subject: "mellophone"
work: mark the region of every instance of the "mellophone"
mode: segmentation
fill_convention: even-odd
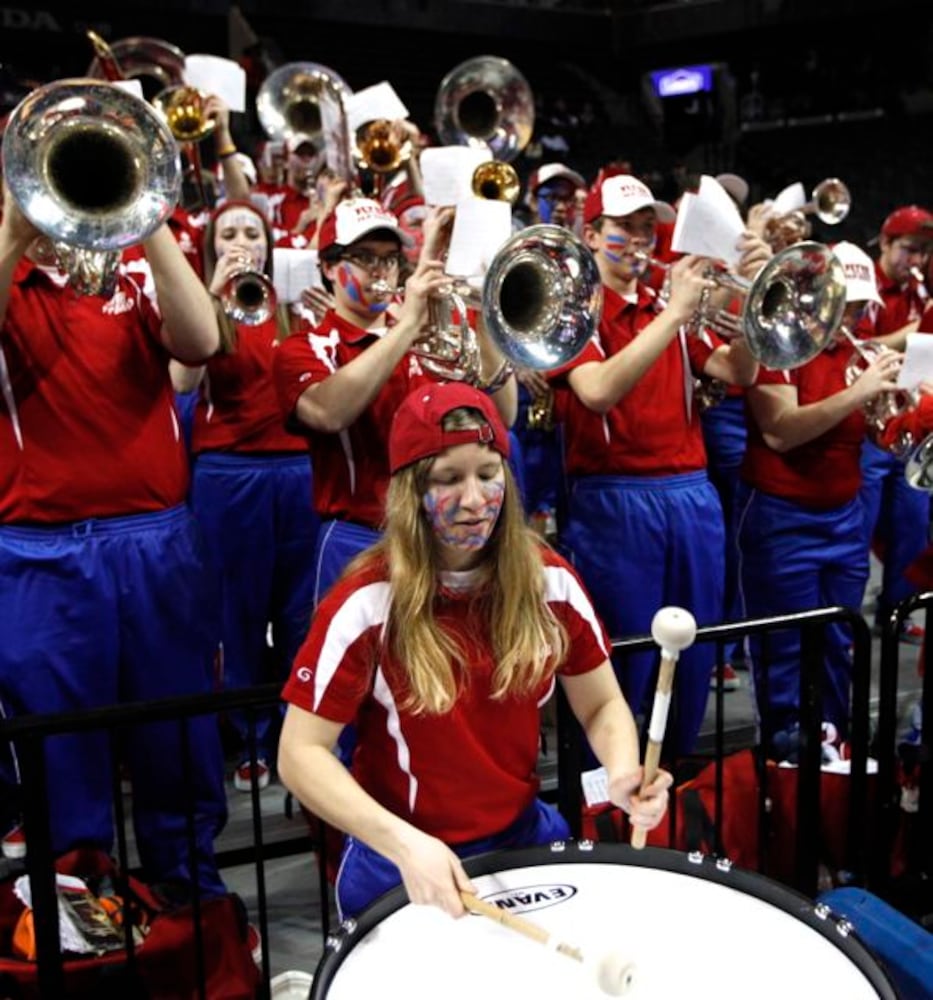
[[[626,995],[637,1000],[669,1000],[680,996],[774,1000],[825,995],[855,1000],[898,997],[886,974],[846,921],[788,887],[719,859],[656,848],[636,850],[627,845],[582,841],[482,855],[464,862],[479,897],[546,928],[555,939],[579,943],[588,956],[624,955],[634,973]],[[583,1000],[605,996],[591,970],[480,915],[454,920],[435,907],[410,905],[403,888],[388,893],[329,938],[315,975],[309,1000],[354,1000],[377,993],[414,1000],[425,998],[527,997]]]

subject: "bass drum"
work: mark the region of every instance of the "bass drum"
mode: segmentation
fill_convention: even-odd
[[[634,976],[625,993],[634,1000],[660,1000],[688,996],[721,1000],[784,1000],[796,996],[835,996],[853,1000],[898,997],[884,971],[846,921],[779,883],[712,858],[655,848],[636,851],[627,845],[581,842],[481,855],[464,863],[481,897],[546,929],[554,939],[578,946],[587,960],[581,964],[481,915],[454,920],[435,907],[410,905],[402,888],[389,892],[330,938],[314,976],[310,1000],[355,1000],[368,996],[403,996],[408,1000],[526,997],[585,1000],[606,997],[598,985],[597,967],[603,957],[630,964]]]

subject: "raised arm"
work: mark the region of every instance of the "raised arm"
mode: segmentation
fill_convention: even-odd
[[[405,298],[397,323],[349,363],[341,367],[322,381],[308,387],[299,398],[295,408],[295,414],[300,423],[311,429],[327,433],[337,433],[351,425],[381,390],[414,341],[421,333],[426,322],[428,297],[437,293],[446,281],[440,261],[422,261],[406,284]]]
[[[207,290],[186,259],[166,225],[162,225],[144,244],[147,259],[151,269],[163,322],[162,341],[168,351],[179,360],[190,363],[205,361],[218,350],[220,342],[217,318]]]
[[[2,220],[0,220],[0,327],[2,327],[6,315],[13,275],[16,265],[34,240],[40,235],[38,230],[23,216],[9,191],[5,188]]]
[[[671,276],[671,292],[667,306],[620,351],[603,361],[584,363],[573,369],[567,376],[570,387],[587,408],[601,414],[606,413],[630,391],[658,359],[683,325],[689,321],[696,311],[702,291],[709,283],[704,275],[708,262],[706,258],[688,255],[673,265]]]
[[[765,443],[775,451],[783,453],[813,440],[834,427],[846,417],[857,410],[880,392],[896,388],[896,378],[902,362],[901,356],[893,352],[884,352],[870,364],[851,385],[820,401],[804,405],[799,405],[796,385],[762,385],[749,388],[746,399],[751,413],[762,433]]]

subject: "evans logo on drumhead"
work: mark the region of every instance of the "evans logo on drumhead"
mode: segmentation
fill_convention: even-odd
[[[550,884],[508,889],[482,898],[486,901],[508,912],[523,913],[543,909],[567,901],[577,893],[577,887],[567,884]]]

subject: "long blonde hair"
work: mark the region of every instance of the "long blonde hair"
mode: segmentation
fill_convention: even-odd
[[[229,208],[238,207],[249,209],[256,216],[262,226],[266,239],[267,249],[266,258],[262,270],[271,280],[273,276],[273,260],[274,236],[268,220],[259,208],[250,202],[241,200],[237,200],[220,204],[212,214],[205,230],[202,251],[204,278],[205,285],[209,286],[213,278],[217,262],[215,239],[217,221]],[[221,345],[220,354],[233,354],[237,349],[237,325],[224,311],[218,298],[211,296],[219,328]],[[287,337],[291,331],[291,320],[287,306],[280,302],[276,306],[274,315],[277,331],[275,340],[279,343]]]
[[[402,707],[416,713],[442,713],[450,710],[470,679],[468,653],[438,623],[433,613],[440,572],[439,546],[422,507],[434,458],[428,458],[400,470],[392,478],[388,490],[383,538],[354,564],[383,558],[388,566],[391,598],[385,640],[395,658],[405,669],[410,687]],[[546,602],[541,539],[527,527],[517,487],[508,465],[504,462],[505,490],[501,513],[483,553],[481,568],[484,578],[473,600],[489,631],[495,666],[492,682],[492,697],[497,700],[533,694],[566,658],[568,642],[566,631]],[[460,408],[445,416],[444,427],[449,430],[480,426],[484,420],[475,409]]]

